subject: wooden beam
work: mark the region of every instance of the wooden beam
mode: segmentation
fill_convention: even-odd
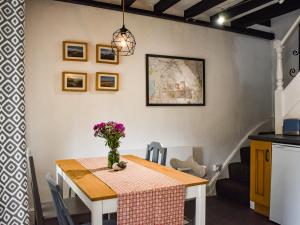
[[[248,1],[246,0],[235,6],[233,6],[221,12],[210,17],[210,20],[211,22],[215,22],[220,14],[224,15],[225,16],[227,20],[239,15],[246,12],[263,5],[273,0],[254,0]]]
[[[187,18],[191,18],[196,16],[221,3],[225,2],[227,0],[203,0],[194,5],[184,11],[184,17]]]
[[[125,8],[127,8],[131,7],[131,5],[137,0],[124,0],[125,4]]]
[[[277,3],[275,4],[262,9],[235,20],[230,23],[234,27],[246,27],[263,22],[290,12],[291,12],[300,8],[300,0],[286,0],[281,4]]]
[[[53,0],[56,1],[70,3],[81,5],[89,6],[93,7],[106,9],[118,11],[122,11],[122,6],[120,5],[112,4],[110,3],[100,2],[93,0]]]
[[[154,11],[157,13],[162,13],[168,9],[169,8],[176,4],[176,3],[180,1],[181,0],[161,0],[155,4],[154,7]]]
[[[208,22],[199,20],[193,20],[187,19],[183,17],[167,14],[158,14],[152,11],[135,8],[130,7],[126,9],[125,8],[126,12],[134,14],[146,16],[163,19],[189,24],[221,30],[245,35],[252,36],[269,40],[273,40],[275,38],[273,33],[266,32],[252,29],[238,28],[234,28],[226,26],[217,26]],[[90,0],[52,0],[55,1],[64,2],[82,5],[112,10],[118,11],[122,11],[122,7],[119,5],[101,2]]]

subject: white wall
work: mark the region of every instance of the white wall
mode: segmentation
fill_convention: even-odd
[[[283,94],[283,101],[284,117],[287,118],[300,118],[300,92],[299,88],[300,84],[300,73],[299,71],[295,78],[293,78],[292,82],[284,89]]]
[[[244,134],[261,121],[272,115],[271,42],[265,40],[202,27],[135,15],[126,15],[126,24],[136,37],[137,43],[135,55],[128,57],[122,57],[120,65],[95,64],[95,44],[100,43],[110,43],[112,32],[121,26],[121,13],[48,0],[27,0],[26,15],[26,86],[27,134],[28,145],[35,158],[42,200],[48,198],[48,190],[44,181],[44,175],[48,172],[54,172],[54,160],[65,158],[100,155],[106,155],[103,141],[93,137],[92,126],[97,121],[115,120],[125,122],[128,136],[123,140],[121,148],[130,153],[130,149],[139,149],[143,156],[146,144],[156,139],[166,146],[176,148],[189,146],[200,148],[203,156],[201,161],[207,165],[223,162]],[[147,53],[206,58],[206,87],[207,105],[203,107],[145,107],[145,57]],[[67,70],[89,72],[88,93],[67,93],[61,91],[61,72]],[[62,61],[62,40],[89,41],[89,63]],[[95,75],[97,71],[120,72],[120,92],[95,92]]]

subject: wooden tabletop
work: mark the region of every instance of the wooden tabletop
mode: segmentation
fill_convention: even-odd
[[[108,186],[84,167],[75,159],[70,159],[66,160],[57,160],[56,165],[61,168],[64,173],[87,195],[90,200],[94,201],[108,199],[116,198],[117,194]],[[177,180],[186,186],[186,187],[199,185],[203,185],[208,183],[208,181],[204,179],[188,174],[182,172],[169,167],[159,165],[159,164],[148,161],[133,155],[126,155],[121,157],[123,157],[134,162],[161,173]]]

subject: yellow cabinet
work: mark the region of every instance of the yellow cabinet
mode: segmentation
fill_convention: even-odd
[[[270,207],[271,175],[272,151],[272,142],[260,141],[253,140],[255,141],[251,141],[251,160],[250,171],[251,175],[250,184],[250,200],[255,203],[255,211],[266,216],[269,216]]]

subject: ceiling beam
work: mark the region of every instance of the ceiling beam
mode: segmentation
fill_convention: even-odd
[[[253,0],[249,1],[244,1],[223,11],[210,17],[210,21],[213,22],[215,22],[220,14],[224,15],[225,18],[226,16],[226,20],[229,20],[234,17],[246,12],[263,5],[272,1],[273,0]]]
[[[131,5],[137,0],[124,0],[125,4],[125,8],[127,8],[131,7]]]
[[[196,16],[208,10],[213,7],[226,1],[227,0],[203,0],[194,5],[184,11],[184,17],[187,18],[191,18]]]
[[[291,12],[300,8],[300,1],[298,0],[286,0],[281,4],[277,3],[275,4],[262,9],[235,20],[230,23],[234,27],[246,27],[263,22],[290,12]]]
[[[71,3],[81,5],[89,6],[93,7],[106,9],[118,11],[122,11],[122,6],[120,5],[108,3],[95,1],[96,0],[53,0],[55,1]]]
[[[238,28],[234,28],[226,26],[218,26],[214,25],[209,22],[198,20],[193,20],[187,19],[183,17],[167,14],[158,14],[152,11],[135,8],[130,7],[124,10],[128,13],[129,13],[146,16],[163,19],[194,25],[220,30],[251,36],[265,39],[269,40],[273,40],[275,38],[273,33],[266,32],[253,29]],[[101,2],[90,0],[53,0],[56,1],[65,2],[70,3],[89,6],[94,7],[112,10],[118,11],[122,11],[122,7],[119,5]]]
[[[176,4],[176,3],[180,1],[181,0],[161,0],[155,4],[154,7],[154,11],[157,13],[162,13],[168,9],[169,8]]]

